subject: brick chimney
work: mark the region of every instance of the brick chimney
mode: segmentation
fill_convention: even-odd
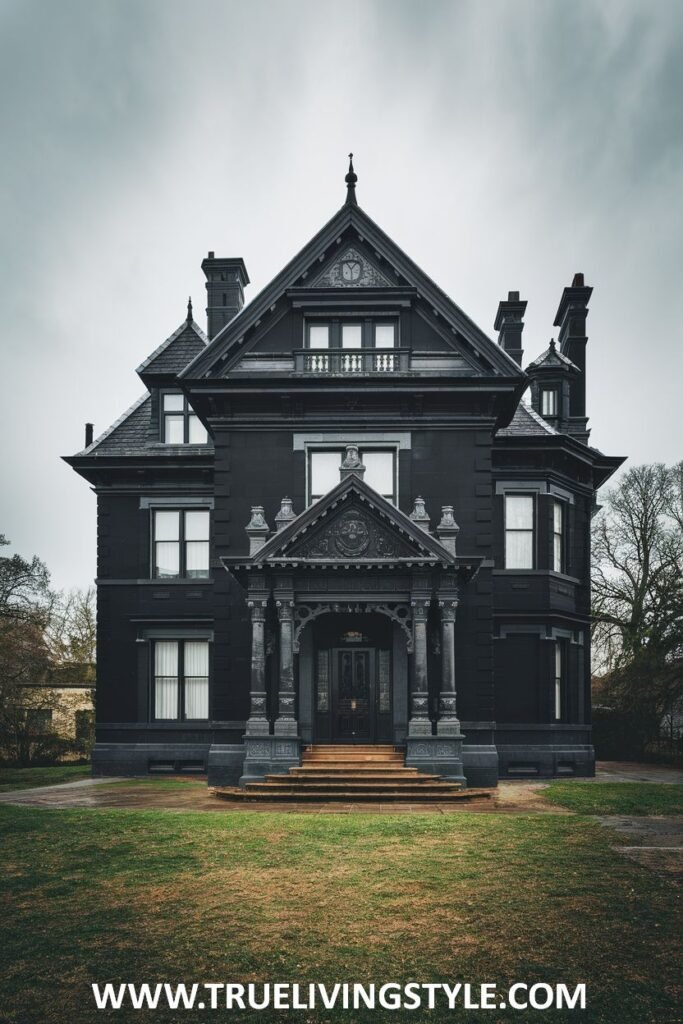
[[[586,324],[588,305],[593,289],[584,284],[584,274],[575,273],[571,286],[564,288],[554,323],[559,329],[558,346],[562,354],[571,360],[580,371],[571,379],[570,388],[568,432],[587,444],[590,432],[587,426],[588,418],[586,414],[586,347],[587,343]]]
[[[244,287],[250,282],[243,258],[216,258],[213,251],[209,251],[201,266],[207,279],[206,285],[207,293],[207,332],[209,339],[213,338],[220,330],[238,314],[244,305]]]
[[[500,300],[493,328],[499,332],[498,343],[521,367],[523,354],[522,341],[522,334],[524,327],[523,318],[527,305],[527,301],[520,300],[518,291],[509,291],[507,300]]]

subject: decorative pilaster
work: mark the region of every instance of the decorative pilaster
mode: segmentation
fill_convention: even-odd
[[[276,529],[278,532],[285,528],[296,516],[293,510],[292,498],[286,497],[281,499],[281,506],[280,511],[276,514],[275,519]]]
[[[295,703],[293,649],[293,624],[294,602],[290,600],[277,600],[276,604],[279,622],[279,678],[278,701],[278,717],[275,722],[274,729],[275,735],[296,736],[298,731],[298,727],[295,715]]]
[[[269,530],[264,514],[264,508],[261,506],[253,506],[251,509],[251,520],[244,529],[249,538],[250,546],[249,555],[252,556],[258,552],[265,544],[268,538]]]
[[[414,501],[414,508],[409,517],[415,524],[426,532],[429,532],[430,520],[429,516],[426,511],[425,502],[424,498],[418,496]]]
[[[454,518],[454,509],[452,505],[442,506],[442,517],[436,529],[437,535],[443,546],[455,556],[456,552],[456,540],[460,529]]]
[[[361,459],[358,446],[354,444],[346,445],[344,458],[340,467],[340,480],[343,480],[350,475],[358,475],[362,480],[366,468]]]
[[[412,602],[413,614],[413,644],[414,648],[413,667],[413,683],[411,697],[411,715],[409,723],[409,736],[431,736],[432,732],[431,722],[428,712],[428,681],[427,620],[429,605],[429,600],[417,600]]]
[[[454,629],[457,601],[441,601],[440,605],[441,617],[441,687],[439,697],[439,718],[437,722],[437,735],[460,735],[460,725],[456,712],[455,652]]]
[[[247,603],[251,613],[252,629],[251,677],[250,698],[250,715],[246,725],[246,736],[261,736],[269,734],[269,725],[266,713],[266,697],[265,666],[266,662],[265,629],[266,601],[251,601]]]

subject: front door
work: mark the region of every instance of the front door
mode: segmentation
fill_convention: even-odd
[[[373,742],[375,738],[374,650],[365,648],[336,648],[332,650],[333,660],[332,697],[332,731],[334,739],[344,742]]]

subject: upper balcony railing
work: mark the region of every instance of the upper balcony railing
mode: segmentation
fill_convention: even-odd
[[[410,350],[406,348],[382,349],[329,349],[309,349],[295,350],[295,372],[320,376],[331,375],[354,376],[399,372],[409,370]]]

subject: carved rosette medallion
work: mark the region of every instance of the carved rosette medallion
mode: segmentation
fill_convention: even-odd
[[[333,535],[335,547],[342,556],[361,556],[368,548],[370,541],[370,532],[364,519],[357,512],[351,511],[343,514],[335,525]]]

